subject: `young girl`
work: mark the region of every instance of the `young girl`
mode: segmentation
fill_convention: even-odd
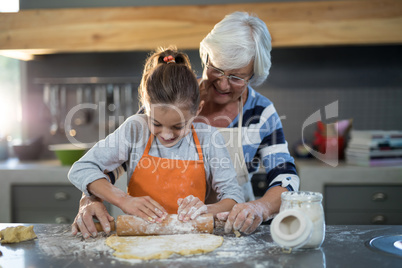
[[[93,195],[118,207],[125,213],[138,216],[150,222],[160,222],[169,214],[178,214],[179,220],[187,221],[205,213],[217,213],[230,210],[236,203],[244,202],[243,193],[236,180],[236,174],[222,137],[213,132],[210,126],[200,123],[191,123],[200,112],[204,103],[200,101],[198,83],[187,56],[173,49],[164,50],[160,49],[147,59],[139,89],[142,104],[145,108],[145,115],[136,114],[130,117],[114,132],[99,142],[85,155],[73,165],[69,173],[69,180],[88,196]],[[127,166],[128,182],[127,193],[114,186],[114,180],[105,174],[120,167],[124,162]],[[210,205],[203,204],[211,189],[218,193],[218,202]],[[86,228],[83,224],[84,219],[76,219],[75,223],[80,227],[81,231]],[[86,230],[84,236],[89,237]]]

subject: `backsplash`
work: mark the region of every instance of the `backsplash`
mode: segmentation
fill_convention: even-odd
[[[290,148],[301,139],[303,124],[309,116],[319,110],[325,122],[325,106],[338,100],[338,119],[354,118],[353,127],[357,129],[402,129],[402,46],[352,46],[354,47],[274,48],[272,52],[272,66],[268,80],[261,86],[257,90],[274,102],[276,108],[282,119],[283,126]],[[140,79],[144,62],[149,52],[126,52],[124,53],[105,53],[61,54],[43,56],[33,61],[23,63],[25,71],[23,89],[23,119],[24,137],[29,138],[44,136],[46,144],[69,142],[63,132],[53,135],[49,132],[52,121],[49,108],[43,103],[44,78],[72,78],[77,77],[122,78]],[[90,124],[76,126],[76,140],[84,142],[94,142],[102,138],[98,125],[94,122]],[[197,75],[201,75],[202,71],[198,50],[187,51]],[[66,91],[70,109],[77,100],[77,92],[71,84]],[[131,86],[133,91],[132,108],[134,112],[138,110],[137,85],[133,82]],[[303,129],[306,141],[312,137],[315,123]],[[52,156],[49,151],[43,157]],[[108,111],[110,117],[115,114]]]

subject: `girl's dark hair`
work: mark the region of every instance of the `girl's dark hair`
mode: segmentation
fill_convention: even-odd
[[[189,58],[186,54],[178,51],[173,46],[166,49],[160,48],[150,55],[146,61],[139,90],[141,104],[148,108],[150,104],[176,104],[183,105],[195,114],[199,106],[200,98],[199,88],[197,78],[192,70]],[[163,60],[168,56],[174,56],[175,62],[168,63]]]

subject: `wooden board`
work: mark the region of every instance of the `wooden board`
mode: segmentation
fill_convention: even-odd
[[[274,47],[304,46],[377,44],[402,44],[402,0],[352,0],[346,1],[286,2],[254,3],[217,5],[138,7],[92,8],[25,10],[17,13],[0,13],[0,48],[3,54],[14,52],[33,54],[68,52],[120,51],[151,50],[159,46],[174,44],[181,49],[198,49],[201,40],[225,15],[235,11],[248,11],[256,14],[265,21],[272,35]]]

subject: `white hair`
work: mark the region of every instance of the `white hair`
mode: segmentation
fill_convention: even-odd
[[[254,75],[250,82],[253,85],[257,86],[263,83],[268,76],[271,65],[271,57],[270,52],[272,47],[270,34],[265,23],[255,15],[251,15],[246,12],[235,12],[226,16],[223,20],[216,24],[212,31],[200,42],[200,56],[203,64],[206,64],[207,58],[211,59],[213,63],[216,67],[224,70],[228,70],[242,68],[249,64],[251,60],[254,60]]]

